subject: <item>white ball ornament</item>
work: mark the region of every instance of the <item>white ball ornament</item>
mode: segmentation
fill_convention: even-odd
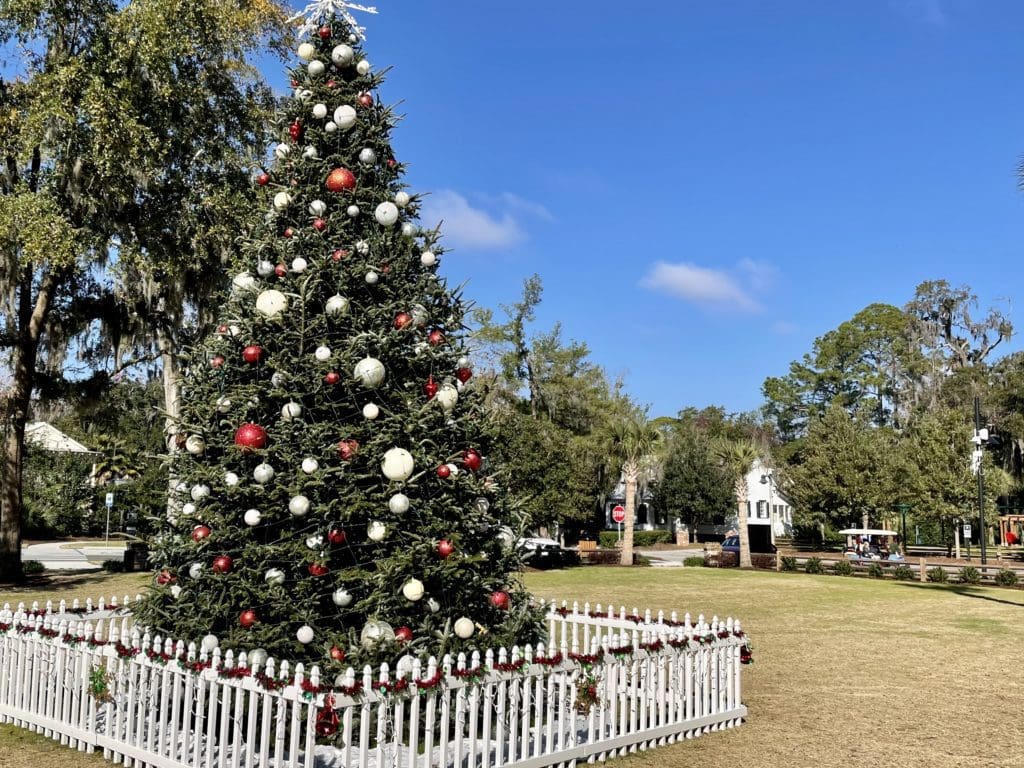
[[[316,51],[315,46],[307,42],[303,42],[298,47],[297,52],[299,57],[303,60],[308,62],[312,59]]]
[[[272,262],[265,260],[261,260],[257,266],[257,272],[260,277],[268,277],[274,274],[275,266]]]
[[[176,584],[170,587],[170,593],[174,599],[178,599],[182,592],[182,587]]]
[[[308,644],[313,641],[315,634],[313,629],[309,625],[304,625],[298,629],[296,633],[296,637],[299,642],[303,644]]]
[[[325,67],[324,63],[318,60],[314,60],[309,62],[307,69],[310,76],[316,77],[321,75],[325,72]]]
[[[354,44],[358,42],[358,38],[356,34],[353,33],[349,35],[348,39],[350,43]]]
[[[428,267],[434,266],[437,262],[435,254],[431,251],[428,250],[421,253],[420,260],[422,265]]]
[[[361,632],[360,641],[361,645],[366,649],[370,649],[380,642],[384,642],[393,638],[394,634],[390,625],[382,621],[370,620],[366,624]]]
[[[349,308],[349,301],[346,297],[336,294],[328,299],[325,305],[325,309],[328,315],[336,317],[346,314]]]
[[[306,147],[303,151],[302,157],[309,159],[314,159],[318,157],[318,153],[317,148],[311,145]]]
[[[454,628],[455,634],[462,639],[467,639],[473,635],[475,628],[474,623],[468,617],[462,617],[455,621]]]
[[[459,468],[456,464],[452,463],[448,463],[447,466],[449,469],[451,477],[456,477],[459,473]]]
[[[232,281],[232,288],[238,291],[245,291],[252,290],[256,285],[255,277],[250,272],[243,272],[236,275]]]
[[[355,109],[349,105],[342,105],[337,107],[333,114],[333,121],[341,130],[346,130],[352,127],[355,123],[357,119],[357,114]]]
[[[241,328],[237,325],[230,325],[229,328],[230,335],[233,337],[237,337],[241,332]]]
[[[300,418],[302,412],[302,408],[300,404],[295,402],[287,402],[282,408],[281,413],[282,417],[286,422]]]
[[[466,356],[461,356],[457,362],[458,367],[466,368],[470,367],[471,363],[470,359]]]
[[[371,69],[370,62],[366,59],[362,59],[357,63],[356,68],[357,72],[361,75],[365,75],[369,73]]]
[[[323,535],[317,534],[306,538],[305,543],[306,547],[311,550],[317,550],[322,548],[324,544]]]
[[[375,151],[371,148],[366,148],[360,149],[359,158],[360,162],[367,165],[373,164],[377,158]]]
[[[204,568],[203,563],[195,562],[190,565],[188,573],[191,578],[196,579],[200,577],[204,573]]]
[[[283,293],[277,290],[271,289],[260,293],[256,301],[256,309],[260,314],[269,319],[275,319],[281,316],[283,312],[287,310],[288,306],[288,299]]]
[[[444,384],[437,393],[434,398],[441,406],[445,413],[451,413],[455,406],[458,400],[458,390],[450,384]]]
[[[304,258],[300,257],[296,257],[291,263],[291,268],[293,272],[300,274],[306,270],[308,266],[308,262]]]
[[[316,348],[314,355],[317,360],[323,362],[329,360],[332,354],[331,349],[325,345],[321,345]]]
[[[275,568],[271,568],[266,571],[264,577],[266,583],[272,586],[279,586],[285,583],[285,574],[281,569]]]
[[[405,481],[411,476],[414,470],[414,460],[411,454],[406,450],[398,447],[392,448],[385,452],[381,465],[383,474],[390,480],[397,481]]]
[[[354,204],[347,207],[346,211],[347,215],[351,218],[355,218],[359,216],[360,212],[359,206]]]
[[[403,191],[401,191],[395,194],[394,200],[395,204],[400,207],[405,207],[410,202],[410,198],[409,194]]]
[[[180,481],[175,485],[174,491],[179,494],[184,494],[189,492],[189,487],[184,481]]]
[[[274,151],[275,157],[280,160],[285,159],[291,150],[290,145],[283,143],[276,145]]]
[[[375,218],[382,226],[392,226],[397,222],[399,214],[399,210],[395,203],[387,201],[379,204],[375,210]]]
[[[279,372],[275,372],[271,377],[271,384],[275,387],[279,388],[283,386],[286,382],[286,378],[283,373]]]
[[[369,285],[376,285],[379,281],[379,274],[375,271],[371,270],[366,273],[365,278],[365,282]]]
[[[349,45],[341,44],[334,47],[331,53],[331,58],[334,64],[341,66],[348,66],[354,61],[354,51]]]
[[[368,403],[363,407],[362,412],[363,416],[368,420],[374,420],[378,418],[379,414],[379,407],[373,403]]]
[[[214,634],[206,634],[201,641],[201,650],[210,653],[219,647],[219,640]]]
[[[188,502],[183,505],[181,509],[182,515],[189,517],[195,515],[197,511],[197,507],[193,502]]]
[[[416,304],[410,309],[414,324],[417,327],[423,327],[429,318],[428,310],[421,304]]]
[[[187,452],[193,455],[202,455],[205,451],[206,446],[205,441],[200,435],[192,435],[187,438],[186,443],[186,448]]]
[[[210,492],[209,486],[202,484],[197,484],[191,488],[190,494],[192,499],[197,502],[209,496]]]
[[[375,358],[368,357],[359,361],[355,367],[354,372],[354,378],[364,386],[370,388],[376,388],[385,380],[385,369],[381,361]]]
[[[226,486],[230,487],[234,487],[238,485],[240,480],[238,475],[233,472],[227,472],[224,477],[224,482]]]
[[[332,600],[337,607],[346,607],[352,603],[352,594],[342,587],[334,591],[332,595]]]
[[[401,231],[403,235],[411,237],[414,233],[415,229],[414,225],[410,222],[406,222],[402,224]]]
[[[367,255],[370,251],[370,246],[367,240],[360,240],[355,243],[355,248],[358,253],[362,255]]]
[[[328,115],[328,110],[325,104],[321,103],[318,103],[313,106],[312,111],[314,118],[319,119],[323,119]]]
[[[324,128],[325,132],[329,134],[335,133],[338,129],[338,125],[332,120],[325,123]]]
[[[314,216],[323,216],[327,210],[327,205],[323,200],[315,199],[309,204],[308,209],[309,213]]]
[[[310,504],[308,498],[302,495],[298,495],[289,500],[289,510],[292,515],[298,517],[304,516],[309,512]]]
[[[433,598],[429,598],[427,602],[427,606],[431,613],[437,613],[440,609],[440,604]]]
[[[281,211],[287,208],[291,201],[291,196],[289,193],[282,191],[274,195],[273,202],[274,208],[279,211]]]
[[[310,90],[306,89],[302,89],[297,91],[296,95],[299,100],[304,102],[308,101],[312,98],[313,94]]]
[[[272,466],[266,463],[260,463],[253,471],[253,478],[259,483],[264,484],[273,479],[275,472]]]
[[[301,466],[302,471],[306,474],[313,474],[319,469],[319,465],[317,459],[310,457],[308,457],[303,459]]]
[[[399,493],[394,495],[389,499],[388,506],[390,511],[395,514],[403,514],[409,510],[410,506],[410,499],[404,494]]]
[[[372,521],[369,525],[367,531],[367,535],[369,539],[375,542],[380,542],[386,537],[387,533],[386,525],[380,521]]]
[[[243,519],[247,526],[258,526],[262,520],[262,513],[257,509],[253,508],[248,510],[244,514]]]
[[[407,600],[415,602],[421,599],[424,595],[424,586],[422,582],[414,578],[409,580],[403,585],[402,590],[403,595]]]

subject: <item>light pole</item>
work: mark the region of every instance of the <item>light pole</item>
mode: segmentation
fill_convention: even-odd
[[[978,481],[979,529],[981,540],[980,558],[982,566],[987,563],[984,505],[984,486],[983,449],[989,438],[988,429],[981,426],[980,399],[976,394],[974,398],[974,414],[975,430],[972,441],[976,446],[973,453],[973,457],[976,463],[976,470]]]
[[[767,469],[764,474],[762,474],[760,482],[767,485],[768,489],[768,505],[770,525],[770,541],[773,546],[775,545],[775,515],[772,494],[773,473],[771,469]]]

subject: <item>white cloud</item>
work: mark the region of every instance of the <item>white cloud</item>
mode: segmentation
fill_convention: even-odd
[[[502,197],[503,209],[493,213],[472,205],[464,196],[452,190],[436,191],[424,199],[421,211],[421,220],[429,227],[441,221],[444,241],[456,247],[485,249],[510,247],[526,239],[527,234],[511,209],[522,210],[527,203],[512,195]]]
[[[725,270],[703,267],[690,263],[668,263],[658,261],[641,281],[641,286],[695,303],[725,309],[755,312],[761,309],[760,304],[752,297],[749,289],[734,275]],[[746,275],[752,289],[754,281],[749,278],[748,268],[741,262],[739,272]]]
[[[738,265],[738,269],[744,274],[751,289],[758,293],[769,289],[774,284],[778,271],[774,265],[764,262],[758,262],[749,258],[743,258]]]

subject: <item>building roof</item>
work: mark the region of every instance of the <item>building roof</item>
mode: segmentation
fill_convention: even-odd
[[[46,422],[31,422],[26,424],[25,435],[25,443],[48,451],[70,453],[96,453]]]

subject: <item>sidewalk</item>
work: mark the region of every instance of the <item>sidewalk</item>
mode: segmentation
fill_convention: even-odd
[[[22,561],[39,561],[48,570],[72,570],[79,571],[98,570],[102,567],[97,563],[90,562],[90,559],[101,562],[105,560],[122,559],[126,547],[123,542],[111,542],[110,546],[83,546],[93,542],[47,542],[25,546],[22,551]]]

